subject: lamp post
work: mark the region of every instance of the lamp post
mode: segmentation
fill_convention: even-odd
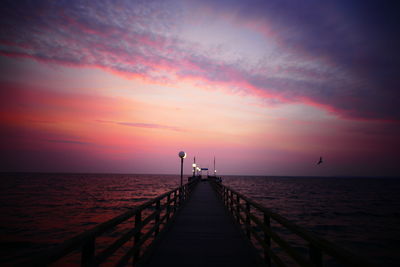
[[[186,153],[184,151],[180,151],[179,154],[178,154],[181,159],[181,177],[180,186],[184,185],[183,184],[183,160],[186,156]]]

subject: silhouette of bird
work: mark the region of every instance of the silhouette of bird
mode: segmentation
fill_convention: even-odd
[[[321,165],[319,164],[323,163],[322,157],[321,156],[317,164],[317,165]]]

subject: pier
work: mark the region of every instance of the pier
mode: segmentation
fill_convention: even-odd
[[[209,182],[200,182],[187,204],[183,207],[171,228],[161,240],[147,262],[144,266],[154,267],[159,266],[221,266],[236,266],[240,267],[245,266],[257,266],[256,255],[253,250],[245,240],[231,218],[218,198]]]
[[[64,265],[98,266],[102,263],[111,266],[220,266],[371,266],[368,262],[354,255],[350,252],[326,240],[316,236],[214,179],[203,181],[196,179],[157,197],[85,232],[80,234],[32,260],[21,265],[40,266],[50,266],[54,263]]]

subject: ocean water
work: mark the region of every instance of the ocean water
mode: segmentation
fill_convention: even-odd
[[[19,260],[28,258],[77,234],[122,213],[127,210],[178,186],[179,182],[179,175],[87,174],[2,174],[0,178],[0,213],[3,217],[0,221],[0,263],[11,265]],[[400,179],[386,178],[268,177],[224,176],[223,183],[227,185],[311,231],[362,256],[381,266],[396,266],[400,259]]]
[[[12,264],[21,260],[29,258],[44,250],[93,227],[97,224],[103,222],[123,213],[130,208],[140,205],[148,200],[179,186],[181,176],[167,175],[135,175],[113,174],[2,174],[0,178],[0,214],[2,214],[0,222],[0,263]]]
[[[287,218],[306,229],[311,231],[320,236],[341,246],[379,266],[399,266],[400,258],[400,178],[367,178],[311,177],[233,177],[224,177],[224,184],[249,197],[257,202]]]

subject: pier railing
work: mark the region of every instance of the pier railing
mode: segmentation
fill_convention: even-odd
[[[304,229],[276,213],[251,200],[245,196],[226,186],[211,180],[211,182],[214,188],[226,207],[263,260],[266,266],[310,266],[321,267],[326,265],[333,266],[371,266],[371,264],[360,258],[348,251]],[[291,238],[286,237],[291,236]]]
[[[134,266],[149,247],[150,248],[159,235],[172,220],[176,214],[178,209],[187,201],[199,179],[196,179],[182,186],[161,195],[110,220],[100,224],[91,229],[80,234],[66,241],[60,245],[44,253],[32,261],[26,263],[26,266],[47,266],[60,261],[64,258],[68,258],[74,251],[80,253],[80,266],[96,266],[106,262],[112,262],[112,265],[123,266],[131,261]],[[101,239],[105,235],[109,242],[106,246],[102,242],[96,243],[97,239]],[[109,232],[115,232],[116,228],[121,227],[121,224],[125,226],[121,233],[115,234]],[[119,248],[123,252],[116,253]],[[73,262],[74,265],[79,264],[79,259],[78,262]],[[112,240],[115,235],[119,236]],[[119,256],[116,260],[116,255]]]

